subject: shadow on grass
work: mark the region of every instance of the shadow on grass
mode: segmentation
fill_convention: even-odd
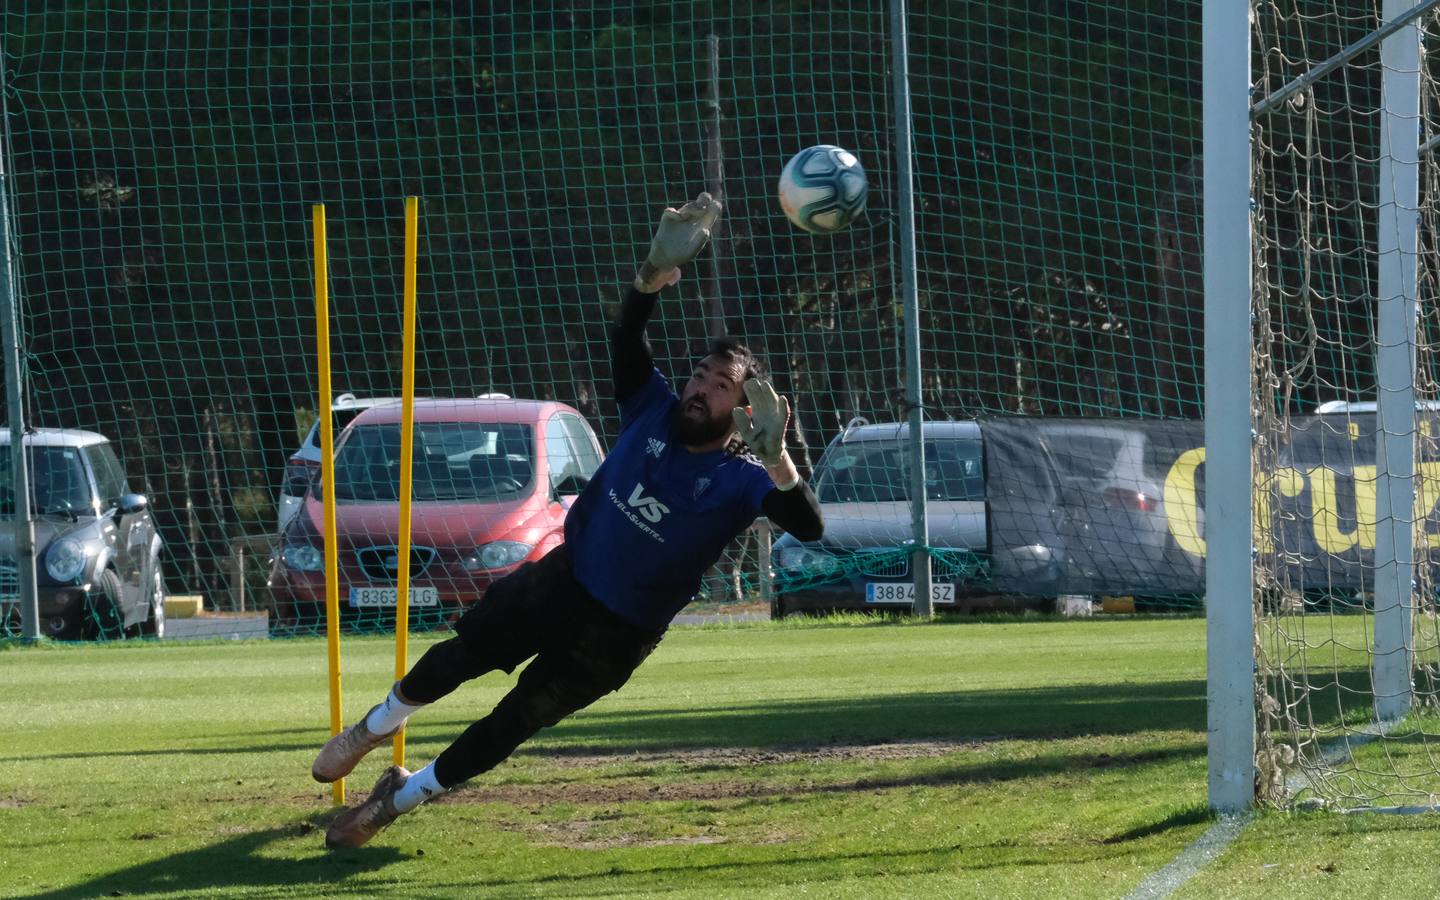
[[[682,879],[688,890],[697,878],[743,872],[748,885],[763,879],[769,887],[784,883],[786,871],[803,870],[806,882],[825,881],[824,871],[849,878],[850,863],[868,863],[891,874],[966,870],[1011,869],[1024,866],[1073,866],[1129,855],[1129,850],[1111,846],[1203,822],[1209,817],[1203,808],[1175,813],[1165,819],[1092,844],[1073,846],[1060,855],[1048,847],[1030,847],[1009,842],[973,845],[961,843],[909,849],[876,848],[865,852],[795,853],[696,863],[664,852],[648,856],[648,865],[632,854],[619,857],[602,872],[540,872],[524,875],[481,876],[462,882],[409,884],[408,888],[420,894],[463,896],[487,891],[540,890],[543,896],[595,897],[657,889],[654,879]],[[305,896],[311,888],[315,896],[372,895],[392,890],[404,893],[408,886],[371,882],[347,884],[346,879],[357,874],[377,871],[410,857],[398,849],[384,845],[332,853],[321,849],[322,829],[331,812],[313,814],[304,823],[248,833],[97,876],[75,885],[27,895],[42,900],[62,900],[135,894],[185,896],[208,891],[239,894],[272,889],[276,895]],[[300,837],[315,842],[316,851],[304,859],[289,859],[260,855],[267,846]],[[865,790],[890,785],[870,781]],[[627,884],[625,878],[640,878],[641,884]],[[477,868],[484,868],[486,860],[476,859]]]
[[[553,743],[559,753],[681,750],[693,748],[746,748],[920,739],[978,740],[998,737],[1028,739],[1116,735],[1159,730],[1204,731],[1206,684],[1198,679],[1134,684],[1069,685],[1038,689],[884,694],[855,699],[827,700],[799,699],[771,703],[681,708],[610,709],[607,698],[544,732],[531,750],[545,753]],[[325,741],[325,731],[316,727],[310,740],[254,740],[229,746],[108,749],[1,757],[0,762],[121,757],[218,755],[316,750]],[[437,751],[490,710],[488,705],[467,704],[464,688],[413,718],[406,737],[411,746]]]
[[[682,751],[700,748],[822,747],[832,744],[913,740],[1060,739],[1160,731],[1204,732],[1206,684],[1201,679],[1129,683],[1102,683],[1025,689],[882,694],[852,699],[793,699],[770,703],[703,705],[685,708],[616,708],[609,697],[540,734],[519,752],[526,756]],[[109,749],[1,756],[0,762],[240,754],[317,751],[327,736],[325,728],[256,730],[246,742],[223,746],[189,747],[180,742],[156,749],[116,746]],[[413,718],[407,734],[409,745],[428,759],[491,709],[489,703],[474,703],[465,687]],[[1366,670],[1333,672],[1306,696],[1307,707],[1318,724],[1340,718],[1343,698],[1349,698],[1344,710],[1352,718],[1366,712],[1370,681]]]
[[[912,754],[886,752],[887,744],[853,745],[855,752],[840,757],[827,752],[840,745],[818,745],[790,748],[791,756],[772,759],[756,758],[755,753],[764,754],[768,749],[735,748],[733,757],[723,758],[724,749],[701,756],[708,748],[673,751],[653,760],[612,752],[608,761],[622,765],[610,772],[598,771],[592,759],[590,765],[546,769],[545,780],[552,784],[601,782],[607,780],[631,780],[655,777],[668,778],[680,766],[687,775],[735,773],[738,769],[753,774],[755,767],[794,764],[810,766],[850,763],[868,763],[913,761],[953,754],[962,754],[989,746],[992,742],[953,742],[945,749]],[[1194,742],[1131,753],[1078,752],[1065,754],[1022,755],[1014,767],[1048,772],[1075,769],[1100,769],[1130,767],[1186,757],[1205,752],[1203,741]],[[515,754],[523,762],[527,756],[536,760],[566,758],[576,748],[564,747],[548,753],[543,747]],[[1005,764],[991,764],[997,772],[1011,771]],[[603,754],[603,748],[590,747],[593,754]],[[685,759],[686,752],[694,752],[693,759]]]
[[[1159,821],[1138,826],[1121,833],[1104,838],[1102,844],[1117,844],[1142,839],[1166,832],[1172,829],[1186,827],[1214,821],[1217,816],[1205,806],[1198,805],[1191,808],[1177,811]]]
[[[664,854],[647,857],[656,863],[646,864],[633,855],[601,871],[479,877],[467,882],[429,883],[424,887],[443,896],[526,896],[591,898],[617,896],[705,893],[705,884],[718,893],[778,895],[794,879],[797,896],[800,892],[826,894],[826,881],[843,882],[847,892],[854,892],[866,872],[888,879],[942,873],[1003,871],[1007,874],[1026,867],[1051,867],[1059,869],[1086,866],[1131,856],[1131,850],[1099,844],[1072,846],[1059,853],[1053,847],[1005,843],[982,844],[943,843],[938,846],[902,849],[880,847],[862,852],[792,853],[765,858],[752,855],[736,859],[696,862]]]
[[[771,703],[696,706],[692,708],[609,709],[605,699],[540,735],[531,746],[533,752],[560,754],[670,751],[697,748],[754,748],[913,740],[1052,739],[1115,736],[1149,731],[1206,731],[1206,682],[1200,679],[1124,683],[1070,684],[1044,688],[880,694],[864,698],[832,700],[795,699]],[[1334,724],[1343,714],[1364,719],[1369,710],[1370,675],[1363,669],[1332,672],[1306,695],[1309,713],[1317,725]],[[410,740],[421,743],[447,742],[471,723],[467,717],[429,718],[464,704],[461,692],[411,722]],[[476,718],[489,710],[476,708]]]
[[[79,884],[29,895],[44,900],[63,900],[126,895],[138,893],[185,896],[203,891],[272,888],[286,896],[303,894],[304,885],[315,885],[315,894],[331,895],[355,892],[373,893],[378,889],[374,883],[347,888],[342,879],[356,873],[380,869],[404,858],[400,850],[381,846],[360,851],[328,852],[323,847],[323,828],[333,813],[325,812],[312,815],[303,823],[247,833],[101,875]],[[260,855],[260,850],[279,841],[303,837],[317,848],[312,856],[301,859],[286,859]]]
[[[542,735],[562,746],[557,752],[663,751],[700,747],[737,748],[932,739],[973,740],[992,738],[1061,738],[1125,734],[1156,730],[1204,731],[1206,683],[1196,680],[1132,684],[1068,685],[1043,689],[892,693],[856,699],[828,700],[797,699],[771,703],[643,709],[609,710],[605,699]],[[431,741],[436,732],[456,734],[470,723],[468,717],[430,723],[417,716],[410,732],[410,740]],[[449,698],[432,712],[448,711]]]
[[[371,896],[392,892],[399,896],[504,896],[597,897],[672,890],[692,891],[707,878],[743,877],[741,883],[721,882],[732,887],[771,888],[787,883],[787,872],[797,872],[808,883],[822,883],[829,877],[850,879],[854,864],[894,874],[1084,864],[1116,857],[1124,852],[1096,845],[1068,850],[1062,859],[1048,850],[1007,844],[973,846],[960,844],[911,849],[878,848],[861,852],[808,853],[698,862],[668,854],[650,856],[651,864],[620,859],[600,871],[511,874],[446,882],[423,881],[406,884],[367,882],[346,885],[345,880],[353,874],[376,871],[408,857],[399,850],[381,846],[299,860],[260,858],[253,854],[268,843],[295,834],[294,827],[256,833],[128,868],[69,887],[29,896],[42,900],[64,900],[137,894],[181,897],[210,890],[246,894],[272,888],[278,896]],[[476,869],[485,869],[487,860],[476,859]]]
[[[1091,776],[1097,770],[1133,770],[1148,766],[1200,760],[1205,755],[1205,744],[1196,742],[1163,749],[1126,754],[1049,753],[1005,759],[953,756],[928,764],[924,771],[900,774],[870,774],[887,770],[862,768],[845,773],[828,773],[812,762],[803,782],[776,774],[757,775],[743,759],[728,769],[730,780],[677,779],[676,773],[631,773],[609,778],[602,776],[557,778],[551,769],[533,781],[491,782],[483,776],[440,801],[444,803],[500,802],[521,807],[539,808],[553,803],[606,806],[624,803],[794,800],[814,796],[876,793],[913,788],[981,787],[1006,782],[1040,781],[1058,776]],[[876,760],[878,766],[894,760]]]

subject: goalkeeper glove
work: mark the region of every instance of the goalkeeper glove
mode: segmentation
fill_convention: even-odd
[[[721,213],[722,205],[707,192],[702,192],[692,201],[686,203],[678,210],[669,207],[664,211],[639,277],[642,282],[653,283],[657,276],[668,273],[692,261],[708,242],[712,228]]]
[[[768,469],[780,464],[785,455],[785,434],[789,417],[788,401],[775,391],[771,382],[754,378],[744,383],[744,389],[750,408],[737,407],[732,410],[732,416],[740,437]]]

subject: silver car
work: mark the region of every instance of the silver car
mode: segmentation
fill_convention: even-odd
[[[37,429],[24,434],[36,536],[36,573],[41,636],[62,639],[116,638],[126,635],[164,636],[165,587],[160,559],[161,544],[143,494],[132,493],[110,442],[101,434],[79,430]],[[18,576],[13,528],[0,528],[0,623],[7,634],[19,634]],[[7,476],[0,485],[0,515],[10,522],[15,512],[15,492]],[[0,456],[8,472],[9,429],[0,429]]]
[[[908,609],[913,605],[912,538],[907,423],[871,424],[857,418],[830,443],[814,470],[812,481],[822,508],[826,532],[820,541],[804,543],[787,534],[776,540],[772,548],[773,586],[772,615],[846,609]],[[976,597],[995,595],[988,587],[989,568],[996,558],[989,545],[985,466],[980,426],[974,421],[928,422],[924,426],[929,544],[932,549],[932,601],[936,608],[972,606]],[[1001,549],[1004,565],[1042,571],[1037,583],[1053,580],[1063,563],[1057,540]],[[990,605],[1010,608],[1012,600]]]
[[[320,422],[317,416],[301,445],[288,459],[277,502],[277,533],[283,535],[287,526],[304,505],[304,498],[311,484],[319,473],[322,456],[321,445]],[[354,394],[344,393],[336,397],[332,404],[334,433],[337,438],[346,425],[363,411],[375,406],[401,403],[401,398],[395,397],[357,398]]]

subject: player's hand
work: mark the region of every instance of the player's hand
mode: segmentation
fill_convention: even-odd
[[[713,226],[720,216],[722,204],[707,192],[702,192],[692,201],[685,204],[679,209],[667,208],[662,215],[660,223],[652,240],[645,264],[647,270],[654,275],[666,274],[692,261],[708,242]]]
[[[752,379],[744,383],[744,390],[750,406],[733,408],[732,414],[739,436],[767,468],[779,465],[785,453],[785,435],[789,418],[789,407],[787,399],[777,394],[771,382],[759,379]]]

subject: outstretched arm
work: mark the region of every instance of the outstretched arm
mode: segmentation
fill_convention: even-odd
[[[612,331],[611,346],[615,399],[621,404],[644,386],[653,369],[653,354],[644,330],[654,309],[659,292],[644,292],[632,286],[623,301],[618,319]]]
[[[818,540],[823,534],[823,521],[817,499],[808,485],[803,482],[785,446],[785,435],[789,419],[788,401],[777,393],[769,381],[755,379],[745,383],[744,387],[749,407],[737,407],[732,412],[738,434],[765,467],[776,487],[762,498],[762,509],[772,522],[802,541]]]
[[[762,500],[762,511],[772,523],[801,541],[817,541],[823,536],[824,525],[818,499],[809,485],[802,481],[796,487],[785,492],[777,488],[767,493]]]
[[[664,212],[648,252],[624,300],[612,334],[612,370],[614,374],[616,399],[621,403],[646,383],[653,368],[653,356],[644,330],[653,312],[659,291],[680,279],[680,267],[695,259],[708,240],[711,230],[721,211],[721,204],[704,191],[679,209],[667,208]]]

